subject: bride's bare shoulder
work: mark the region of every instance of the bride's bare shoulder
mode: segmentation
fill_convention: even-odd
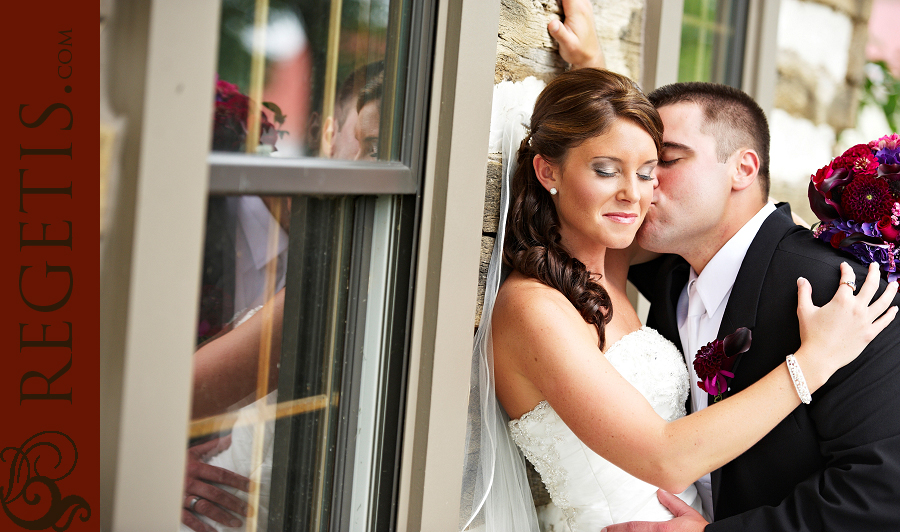
[[[564,295],[554,288],[550,287],[535,279],[514,271],[509,276],[499,290],[494,308],[493,322],[495,329],[506,324],[512,325],[517,329],[542,320],[549,315],[553,316],[555,322],[566,316],[576,320],[581,321],[580,315]]]

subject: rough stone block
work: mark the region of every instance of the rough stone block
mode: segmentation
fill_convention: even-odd
[[[561,9],[555,0],[502,0],[498,35],[497,64],[495,72],[495,84],[505,80],[520,81],[529,76],[548,81],[569,66],[558,56],[557,47],[547,30],[547,25],[553,15],[559,15]],[[610,69],[636,79],[640,72],[644,6],[642,0],[593,0],[595,25]]]
[[[483,235],[481,241],[481,252],[479,268],[479,280],[476,304],[475,329],[479,326],[483,309],[483,303],[485,291],[487,274],[495,238],[488,235]]]
[[[794,116],[805,118],[816,122],[817,90],[819,81],[815,75],[812,68],[803,61],[798,54],[790,50],[780,50],[778,55],[777,68],[778,77],[775,89],[775,107],[783,110]]]
[[[501,158],[500,154],[490,153],[488,157],[487,173],[482,233],[496,233],[499,221],[499,212],[500,190],[502,167]]]
[[[867,20],[871,9],[872,0],[815,0],[809,3],[820,4],[831,8],[837,11],[845,14],[853,18]]]
[[[839,89],[827,110],[827,124],[831,126],[837,132],[855,127],[858,108],[861,95],[861,91],[858,86],[844,85]]]

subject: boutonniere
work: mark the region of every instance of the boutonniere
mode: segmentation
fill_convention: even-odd
[[[714,402],[721,401],[723,393],[727,390],[726,377],[733,379],[734,375],[731,371],[737,355],[747,351],[751,342],[751,331],[743,326],[721,340],[715,340],[700,348],[693,362],[694,368],[700,380],[698,384],[699,388],[710,394],[715,396]]]

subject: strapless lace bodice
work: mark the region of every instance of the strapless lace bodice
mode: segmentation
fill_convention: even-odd
[[[657,500],[655,487],[632,476],[600,457],[579,440],[547,402],[543,401],[519,419],[510,421],[509,429],[514,440],[540,475],[554,503],[564,514],[572,532],[595,530],[610,524],[636,520],[657,521],[671,519],[671,515]],[[621,375],[641,393],[661,417],[669,421],[684,416],[689,383],[687,370],[681,354],[677,348],[653,329],[645,327],[625,336],[609,348],[605,356]],[[699,510],[700,501],[692,485],[680,497]]]

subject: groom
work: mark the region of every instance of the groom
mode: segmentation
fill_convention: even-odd
[[[657,89],[648,96],[660,112],[665,127],[655,197],[637,237],[641,247],[668,255],[632,269],[630,278],[652,302],[648,323],[685,351],[692,382],[689,410],[696,411],[710,405],[714,399],[699,389],[691,361],[700,346],[747,326],[752,332],[752,347],[735,362],[728,395],[741,391],[784,361],[799,345],[796,278],[803,276],[811,282],[816,305],[827,303],[838,288],[840,262],[851,263],[861,283],[866,268],[818,240],[792,221],[788,204],[768,204],[768,128],[764,113],[750,97],[734,88],[706,83],[680,83]],[[900,324],[896,320],[868,346],[858,359],[841,370],[813,395],[811,405],[802,405],[745,453],[698,483],[705,507],[715,521],[709,524],[678,500],[663,492],[659,497],[677,517],[668,523],[632,523],[608,527],[608,531],[701,530],[800,531],[900,530]],[[835,337],[856,331],[835,330]]]

